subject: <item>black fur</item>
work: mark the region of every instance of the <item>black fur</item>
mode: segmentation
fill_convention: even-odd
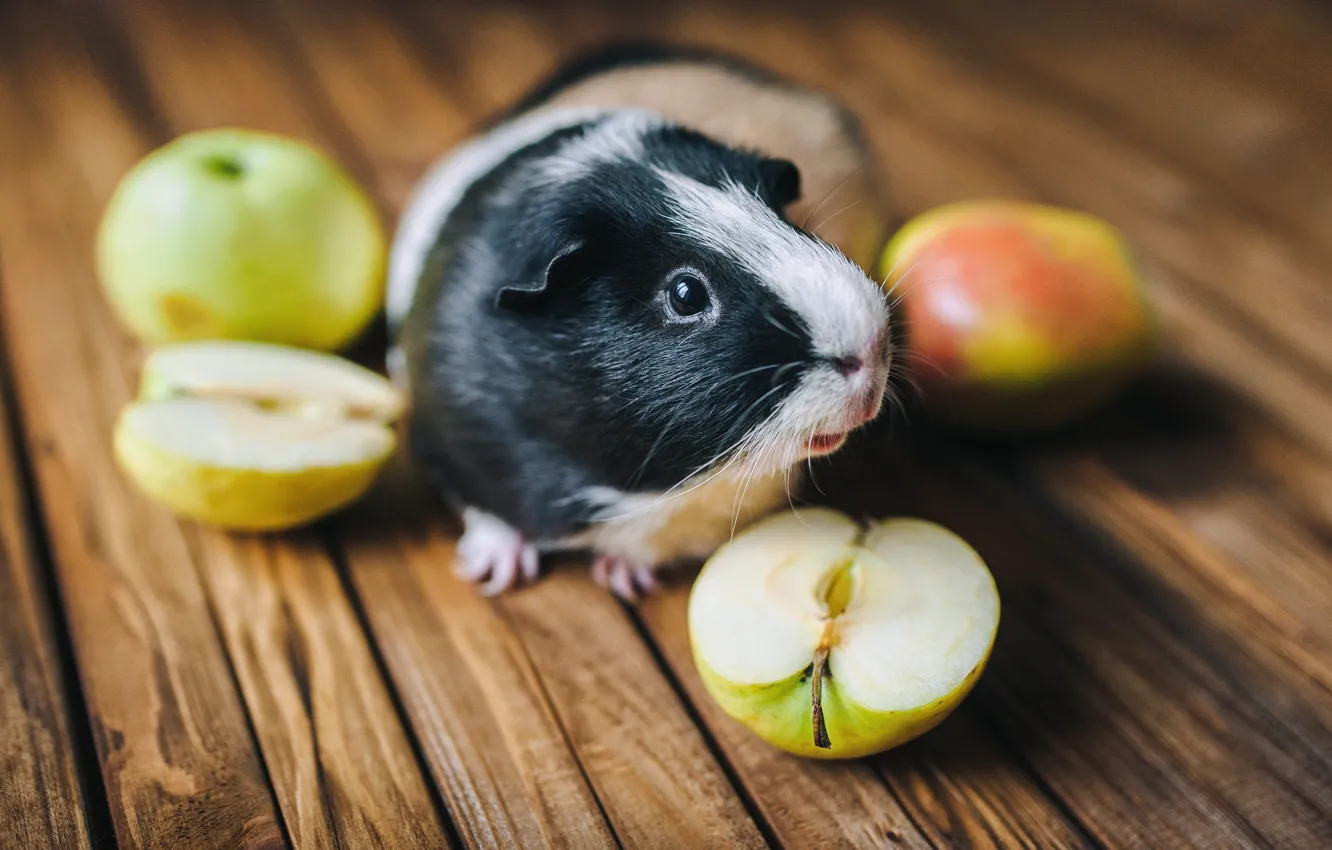
[[[777,211],[799,187],[795,167],[725,147],[689,130],[668,126],[647,133],[645,159],[602,164],[577,181],[553,185],[532,180],[534,166],[592,124],[558,132],[512,156],[472,187],[452,214],[429,258],[401,336],[414,395],[409,438],[419,463],[454,502],[494,513],[536,540],[554,540],[577,531],[590,520],[594,508],[578,495],[593,485],[628,491],[662,491],[715,463],[776,408],[813,358],[803,322],[759,281],[726,256],[697,246],[673,229],[663,184],[653,165],[714,185],[730,180],[753,189]],[[661,296],[671,272],[685,266],[701,271],[709,280],[716,314],[702,321],[672,321]]]

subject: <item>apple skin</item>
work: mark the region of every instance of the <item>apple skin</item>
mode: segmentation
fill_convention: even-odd
[[[228,530],[250,532],[280,531],[300,527],[341,509],[360,499],[374,483],[395,444],[388,439],[382,455],[351,464],[286,471],[229,468],[213,466],[167,451],[137,437],[127,425],[130,406],[118,422],[113,441],[115,457],[120,468],[141,492],[167,507],[177,515]]]
[[[776,513],[747,528],[708,560],[691,590],[687,616],[693,660],[706,690],[723,711],[771,745],[798,756],[827,760],[859,758],[888,750],[923,735],[945,720],[971,692],[991,656],[1001,616],[1001,605],[992,575],[976,551],[949,530],[929,521],[902,517],[863,523],[825,507],[803,507],[791,513]],[[939,611],[940,600],[959,601],[969,598],[983,605],[959,621],[955,611],[942,614],[952,625],[932,635],[917,634],[912,655],[931,658],[928,674],[895,664],[895,643],[875,647],[870,636],[884,627],[902,623],[904,601],[882,606],[884,600],[913,600],[912,611]],[[867,680],[885,678],[900,675],[905,691],[890,701],[902,707],[866,707]],[[962,668],[946,657],[933,657],[940,646],[980,648]],[[754,633],[787,645],[768,657],[752,645],[735,654]],[[920,576],[950,576],[947,593],[921,593]],[[829,578],[839,572],[838,563],[850,570],[841,604],[834,602]],[[811,663],[792,674],[762,682],[767,674],[799,664],[807,639]],[[823,721],[826,747],[817,745],[813,706],[817,701]],[[815,700],[812,674],[826,649],[820,695]],[[909,700],[903,697],[923,675],[932,683]],[[761,611],[778,617],[765,624],[745,617]],[[932,557],[945,559],[933,570]],[[934,648],[927,657],[920,654],[925,646]],[[875,609],[887,617],[866,616]]]
[[[939,420],[973,430],[1018,432],[1048,430],[1065,426],[1107,400],[1148,363],[1155,349],[1155,322],[1145,282],[1121,233],[1096,216],[1052,206],[1009,200],[977,200],[944,205],[916,217],[899,230],[883,252],[881,275],[890,291],[900,285],[908,367],[926,413]]]
[[[803,672],[783,681],[762,685],[735,684],[722,678],[695,653],[695,662],[706,689],[723,710],[770,744],[798,756],[829,760],[851,759],[879,753],[915,739],[942,723],[968,695],[983,672],[993,646],[953,692],[930,703],[910,710],[882,712],[864,708],[843,698],[833,676],[823,680],[821,702],[824,719],[832,747],[825,749],[814,745],[808,674]]]
[[[329,351],[343,349],[359,336],[383,304],[386,239],[374,207],[350,177],[323,153],[299,140],[247,130],[224,128],[187,134],[150,153],[121,180],[104,213],[97,236],[96,259],[102,285],[119,319],[144,341],[152,345],[195,339],[248,339]]]

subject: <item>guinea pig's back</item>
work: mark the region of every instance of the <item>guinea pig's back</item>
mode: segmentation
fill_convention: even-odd
[[[568,107],[637,107],[652,110],[725,143],[788,159],[796,164],[802,175],[802,197],[787,210],[792,221],[809,227],[871,273],[889,229],[887,209],[881,194],[879,169],[853,114],[829,95],[795,85],[734,58],[696,50],[646,45],[619,45],[581,57],[556,72],[521,104],[521,111]]]

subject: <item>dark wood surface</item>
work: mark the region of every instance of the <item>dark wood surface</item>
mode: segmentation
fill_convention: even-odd
[[[1304,0],[892,2],[488,3],[39,2],[0,1],[0,579],[0,847],[920,847],[1332,848],[1332,50],[1332,10]],[[448,574],[455,529],[396,467],[366,503],[310,531],[261,539],[220,534],[177,521],[139,497],[118,475],[108,449],[112,421],[133,391],[142,350],[110,317],[91,265],[92,234],[113,186],[138,158],[180,132],[230,123],[302,136],[345,162],[391,222],[426,164],[571,52],[605,38],[649,35],[729,48],[841,95],[865,120],[899,217],[963,197],[1007,195],[1090,209],[1123,229],[1151,263],[1165,341],[1161,364],[1116,402],[1065,435],[1017,444],[984,446],[893,417],[818,475],[828,500],[860,510],[942,520],[974,544],[994,570],[1006,609],[993,659],[972,697],[938,730],[894,752],[848,764],[809,763],[775,752],[718,711],[694,671],[684,622],[687,582],[629,609],[592,584],[581,564],[565,564],[538,585],[490,602]]]

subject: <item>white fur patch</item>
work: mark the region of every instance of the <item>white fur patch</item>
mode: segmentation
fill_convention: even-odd
[[[750,476],[736,466],[718,474],[708,472],[665,493],[626,493],[610,487],[591,487],[580,495],[599,508],[594,525],[578,536],[559,541],[553,548],[593,547],[597,552],[615,555],[638,565],[661,566],[682,560],[707,558],[718,547],[745,526],[786,502],[797,481],[799,469],[788,469]]]
[[[427,254],[448,218],[470,186],[497,167],[517,151],[563,129],[610,116],[590,133],[573,141],[541,164],[541,178],[564,182],[587,174],[598,162],[642,156],[641,137],[646,130],[663,122],[659,115],[639,110],[584,108],[549,108],[534,110],[456,148],[436,160],[414,190],[402,216],[392,245],[387,276],[386,315],[391,329],[398,326],[410,308]]]
[[[799,234],[748,188],[737,185],[716,188],[672,172],[658,169],[674,203],[679,231],[690,239],[735,259],[778,295],[808,325],[815,353],[829,357],[860,355],[886,329],[887,305],[882,290],[866,277],[863,271],[836,249]]]
[[[887,302],[881,288],[870,281],[863,271],[836,249],[801,235],[774,213],[754,192],[736,184],[717,189],[672,172],[659,171],[674,201],[677,226],[685,236],[735,259],[767,286],[807,325],[814,353],[821,358],[860,357],[868,367],[855,375],[843,376],[829,361],[811,366],[769,419],[747,441],[760,469],[783,469],[807,457],[808,441],[815,436],[842,434],[859,426],[879,411],[887,381]]]
[[[641,161],[647,153],[642,140],[646,132],[663,124],[664,120],[660,115],[640,110],[621,109],[606,118],[586,134],[561,147],[557,156],[548,157],[540,165],[540,177],[551,184],[566,184],[587,176],[600,164],[618,161]]]

